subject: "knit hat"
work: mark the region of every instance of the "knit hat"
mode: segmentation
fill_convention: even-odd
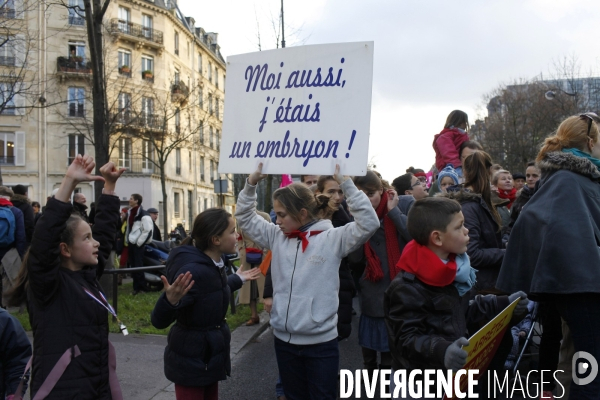
[[[454,181],[454,185],[458,185],[459,183],[459,179],[458,175],[455,170],[452,166],[446,166],[438,175],[438,179],[437,181],[439,189],[441,190],[441,181],[442,181],[444,177],[450,177]]]
[[[13,197],[15,194],[11,189],[6,187],[7,186],[0,186],[0,196]]]
[[[513,180],[521,179],[526,180],[526,176],[524,174],[520,173],[514,173],[513,175],[512,173]]]

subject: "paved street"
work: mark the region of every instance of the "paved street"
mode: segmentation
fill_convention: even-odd
[[[274,339],[271,328],[265,329],[263,333],[249,341],[257,332],[258,327],[249,327],[241,326],[232,335],[232,378],[219,383],[219,398],[226,400],[275,400],[275,385],[278,373],[273,344]],[[125,400],[175,400],[174,385],[165,378],[163,370],[163,354],[166,343],[166,336],[152,335],[130,335],[125,337],[120,334],[111,334],[110,339],[116,348],[117,358],[117,371]],[[354,315],[352,334],[349,339],[340,342],[340,368],[354,370],[362,368],[362,359],[357,334],[359,317]],[[352,397],[352,399],[367,399],[364,388],[361,397]],[[524,398],[516,396],[512,398],[518,400]],[[359,308],[355,298],[355,309]],[[24,399],[29,400],[29,392]],[[379,399],[378,392],[375,399]]]

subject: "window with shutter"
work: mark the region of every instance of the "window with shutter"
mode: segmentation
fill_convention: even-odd
[[[85,155],[85,139],[84,135],[78,134],[69,134],[68,137],[68,165],[71,164],[78,154]]]
[[[12,83],[4,82],[0,82],[0,107],[2,107],[2,115],[16,115],[15,92],[15,87]]]
[[[174,202],[174,216],[175,218],[179,218],[180,216],[180,195],[178,192],[174,192],[174,198],[173,196]]]
[[[16,160],[15,133],[0,133],[0,165],[16,165]]]
[[[154,164],[152,163],[153,157],[153,151],[152,142],[147,140],[143,140],[142,145],[142,173],[152,173]]]
[[[68,0],[68,12],[69,13],[68,22],[70,25],[75,25],[80,26],[85,25],[85,8],[83,0]]]
[[[16,66],[15,51],[15,42],[14,37],[0,36],[0,43],[4,43],[0,48],[0,65],[7,66]]]
[[[200,160],[200,180],[203,181],[205,180],[205,161],[204,157],[201,157]]]
[[[121,168],[131,169],[131,154],[132,142],[130,138],[120,138],[118,142],[118,150],[119,156],[118,163],[118,167]]]
[[[68,87],[68,117],[85,117],[85,89],[77,87]]]

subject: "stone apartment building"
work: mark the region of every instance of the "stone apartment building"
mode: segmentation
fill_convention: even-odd
[[[233,200],[230,177],[217,175],[225,81],[225,62],[220,52],[216,33],[209,33],[196,26],[193,18],[183,16],[176,3],[171,0],[111,0],[104,19],[106,88],[111,131],[111,160],[127,170],[116,188],[124,206],[133,192],[144,196],[143,207],[162,209],[163,200],[159,164],[161,152],[175,140],[180,141],[166,158],[165,172],[169,229],[180,223],[190,230],[193,217],[206,208],[223,204],[231,211]],[[4,185],[22,184],[29,187],[29,197],[44,204],[47,196],[58,187],[68,165],[77,153],[94,154],[92,120],[90,55],[82,0],[68,0],[69,7],[48,3],[20,3],[28,0],[9,0],[0,10],[0,25],[10,25],[8,41],[0,50],[0,101],[12,90],[16,93],[0,115],[0,163]],[[213,181],[221,178],[229,181],[229,192],[222,197],[215,194]],[[22,91],[10,87],[10,80],[20,72],[22,77]],[[76,189],[94,199],[94,185],[84,184]]]

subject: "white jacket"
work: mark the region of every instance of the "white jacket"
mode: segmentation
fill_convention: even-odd
[[[135,216],[133,225],[131,228],[128,222],[125,238],[126,238],[128,244],[132,244],[141,247],[151,242],[152,241],[153,227],[153,222],[151,218],[141,206],[140,206]],[[127,221],[129,221],[130,212],[127,213]]]
[[[366,242],[379,228],[380,222],[367,196],[356,188],[352,180],[348,179],[340,186],[346,195],[348,206],[356,221],[334,229],[330,220],[321,220],[310,227],[310,231],[324,231],[320,234],[308,237],[309,245],[303,253],[300,239],[288,239],[278,226],[266,221],[256,213],[256,187],[247,184],[238,197],[236,215],[239,225],[244,232],[262,247],[272,249],[271,273],[273,284],[273,303],[270,322],[276,337],[286,342],[301,345],[316,344],[334,340],[337,336],[337,322],[339,279],[339,266],[342,258]]]

